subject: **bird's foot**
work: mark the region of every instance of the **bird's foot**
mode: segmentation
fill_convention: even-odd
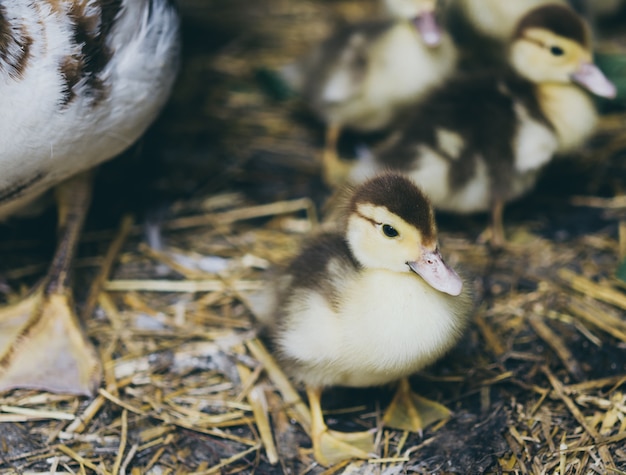
[[[440,403],[422,397],[412,392],[408,380],[405,379],[400,382],[400,385],[391,403],[385,413],[383,419],[383,425],[389,427],[402,430],[421,433],[424,428],[433,423],[442,420],[448,419],[451,415],[451,411]]]
[[[317,462],[324,466],[329,466],[350,459],[367,459],[375,457],[374,450],[373,434],[369,431],[361,432],[342,432],[330,430],[324,426],[324,429],[318,433],[312,435],[314,455]]]
[[[95,349],[83,333],[74,310],[72,299],[69,295],[58,293],[48,293],[44,291],[44,285],[25,298],[14,304],[0,308],[0,392],[16,388],[29,388],[61,393],[92,395],[96,390],[101,378],[101,367]]]
[[[505,235],[503,228],[494,229],[494,226],[489,226],[477,236],[477,243],[484,245],[488,245],[491,249],[498,250],[503,250],[507,248],[509,243]]]

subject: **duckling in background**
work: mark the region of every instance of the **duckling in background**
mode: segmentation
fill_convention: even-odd
[[[59,242],[47,275],[36,289],[22,300],[0,309],[0,392],[14,388],[30,388],[77,394],[92,394],[100,383],[101,367],[96,351],[81,330],[75,311],[68,277],[91,195],[90,168],[116,156],[133,144],[153,121],[168,98],[176,75],[179,49],[178,14],[169,0],[54,0],[30,1],[0,0],[0,144],[0,220],[15,214],[55,187],[59,216]]]
[[[325,182],[336,185],[337,177],[345,174],[337,155],[337,144],[341,130],[347,128],[361,132],[378,131],[388,126],[402,108],[414,102],[452,73],[456,63],[456,50],[450,37],[441,30],[435,18],[435,0],[384,0],[383,6],[389,18],[375,19],[341,28],[300,60],[286,68],[284,76],[292,88],[299,93],[314,112],[327,126],[323,156]]]
[[[492,0],[451,0],[445,3],[444,15],[446,28],[451,32],[459,52],[459,69],[472,71],[506,64],[507,58],[507,46],[516,26],[523,16],[536,7],[551,4],[567,5],[566,0],[516,0],[512,1]]]
[[[450,0],[447,4],[447,10],[457,10],[478,33],[486,37],[505,43],[510,39],[520,20],[530,11],[538,7],[552,4],[567,5],[566,0],[517,0],[513,1],[491,0]]]
[[[504,244],[502,217],[504,204],[527,193],[535,183],[539,172],[552,158],[555,153],[576,150],[593,133],[597,117],[593,101],[580,86],[602,97],[614,97],[616,89],[593,63],[588,29],[582,19],[567,6],[549,5],[532,10],[519,22],[512,39],[509,52],[510,69],[471,74],[454,78],[420,102],[402,128],[394,134],[373,153],[365,154],[355,162],[349,174],[349,181],[359,183],[385,169],[394,169],[409,175],[428,196],[436,209],[457,213],[492,212],[492,245]]]
[[[385,384],[401,380],[400,388],[384,418],[385,425],[417,431],[429,423],[449,416],[449,411],[439,404],[411,394],[407,377],[439,358],[459,340],[467,321],[472,301],[458,274],[444,262],[439,250],[434,213],[426,196],[407,177],[391,173],[378,176],[357,187],[351,194],[344,218],[337,231],[326,231],[314,238],[290,264],[276,285],[273,308],[259,317],[265,339],[288,375],[296,381],[305,385],[310,404],[312,423],[311,430],[315,459],[326,466],[348,458],[369,458],[372,448],[372,433],[342,433],[328,430],[323,419],[320,400],[322,389],[331,386],[365,387]]]

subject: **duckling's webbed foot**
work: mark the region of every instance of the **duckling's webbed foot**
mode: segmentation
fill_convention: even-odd
[[[338,155],[337,149],[339,136],[341,131],[340,127],[335,125],[329,125],[326,132],[325,146],[322,157],[322,176],[326,185],[332,188],[340,186],[346,182],[352,166],[350,162],[343,161]]]
[[[25,299],[0,309],[0,391],[16,388],[31,388],[57,392],[88,395],[94,392],[100,380],[101,373],[99,360],[92,345],[83,333],[75,313],[71,291],[67,286],[68,275],[88,206],[91,189],[90,175],[83,174],[59,185],[57,197],[59,214],[59,242],[48,274],[42,283]]]
[[[354,459],[368,459],[374,456],[374,450],[373,435],[370,431],[347,433],[329,430],[324,421],[321,406],[321,388],[315,388],[307,387],[307,392],[311,413],[311,435],[313,446],[314,456],[317,462],[324,466],[329,466],[345,460]]]
[[[435,422],[449,418],[451,414],[450,410],[437,402],[426,399],[412,392],[408,379],[404,378],[400,382],[396,393],[383,418],[383,423],[385,426],[401,430],[421,433],[424,428]]]

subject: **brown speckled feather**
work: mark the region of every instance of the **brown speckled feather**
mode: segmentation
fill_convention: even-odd
[[[66,58],[61,67],[61,73],[64,77],[66,83],[63,105],[70,103],[75,97],[75,86],[83,80],[85,84],[84,94],[92,98],[95,103],[106,98],[107,94],[107,86],[99,76],[110,60],[112,53],[107,44],[108,36],[121,9],[122,0],[98,0],[88,9],[86,4],[72,3],[68,15],[72,24],[73,38],[74,43],[80,47],[80,53]]]
[[[14,79],[21,77],[27,65],[30,55],[30,48],[33,40],[25,29],[10,22],[6,16],[6,9],[0,3],[0,73],[3,73]]]

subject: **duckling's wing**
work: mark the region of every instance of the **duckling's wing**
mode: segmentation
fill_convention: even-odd
[[[310,102],[314,105],[319,104],[343,102],[358,94],[371,62],[370,53],[372,46],[394,23],[388,20],[378,20],[344,26],[316,47],[307,55],[285,70],[285,79]]]

